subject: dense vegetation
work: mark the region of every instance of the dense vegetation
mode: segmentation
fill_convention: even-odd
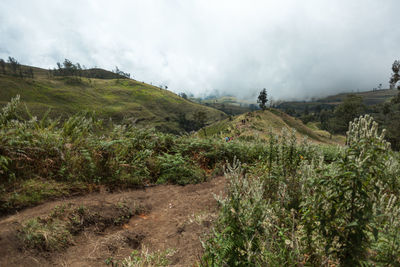
[[[309,102],[288,102],[279,104],[279,108],[285,110],[286,113],[299,118],[306,124],[310,123],[319,128],[327,131],[333,134],[345,134],[349,123],[355,118],[361,115],[369,114],[378,122],[381,128],[387,130],[386,138],[390,142],[393,149],[400,150],[400,94],[398,82],[399,78],[400,61],[396,60],[392,66],[392,74],[390,80],[390,90],[382,90],[382,83],[372,91],[359,93],[344,94],[340,94]]]
[[[227,166],[226,173],[228,180],[228,197],[218,199],[221,206],[220,215],[214,231],[204,243],[205,253],[202,264],[210,266],[390,266],[398,266],[400,262],[400,202],[398,198],[400,187],[400,172],[399,155],[390,150],[390,144],[384,140],[384,131],[380,134],[376,123],[367,115],[351,123],[347,136],[347,147],[323,154],[321,149],[304,144],[297,144],[295,135],[285,135],[281,138],[271,138],[267,152],[257,165],[249,169],[244,168],[237,159]]]
[[[112,190],[118,188],[141,187],[151,184],[170,183],[182,185],[201,182],[225,170],[228,181],[228,194],[225,199],[219,198],[221,209],[214,230],[204,242],[205,253],[201,264],[215,266],[262,266],[303,265],[314,266],[399,265],[400,261],[400,203],[398,196],[400,189],[400,156],[392,150],[370,115],[364,116],[351,123],[347,133],[346,146],[318,145],[298,140],[299,134],[283,127],[294,125],[301,131],[306,131],[305,126],[293,119],[278,117],[276,110],[250,113],[237,118],[242,128],[231,128],[245,135],[227,143],[220,137],[230,120],[206,128],[198,134],[178,136],[149,129],[137,128],[131,125],[121,125],[99,119],[92,113],[79,113],[64,120],[53,119],[45,114],[41,119],[31,115],[29,108],[21,109],[20,98],[16,97],[1,110],[0,117],[0,212],[4,214],[57,197],[96,190],[102,187]],[[90,209],[68,209],[62,216],[56,212],[47,218],[28,221],[21,230],[21,238],[28,247],[60,250],[72,243],[71,234],[79,230],[74,220],[90,224],[93,213]],[[284,128],[281,133],[266,132],[264,120]],[[121,209],[124,221],[131,216],[132,211]],[[133,262],[144,258],[135,255],[126,261]],[[318,139],[310,129],[305,135]],[[259,133],[252,136],[244,134],[249,130]],[[121,223],[113,220],[110,224]]]
[[[312,112],[305,103],[305,109],[295,114],[305,123],[313,123],[322,129],[328,131],[332,134],[345,134],[349,123],[356,117],[367,114],[371,115],[380,125],[381,129],[385,128],[387,131],[386,138],[391,144],[393,149],[400,150],[400,98],[400,91],[396,96],[389,98],[384,102],[373,105],[366,105],[363,97],[355,94],[349,94],[344,97],[338,105],[329,107],[324,110],[322,107],[314,108]]]
[[[46,199],[77,193],[95,190],[101,185],[105,185],[110,189],[116,188],[139,187],[147,184],[162,183],[184,184],[201,182],[214,173],[221,172],[225,160],[232,160],[236,154],[243,163],[254,163],[264,155],[266,147],[256,143],[227,143],[219,139],[203,139],[185,135],[179,136],[158,132],[153,129],[141,129],[126,125],[120,125],[97,119],[92,113],[80,113],[63,121],[50,119],[47,115],[39,120],[26,109],[23,113],[19,108],[19,96],[4,107],[0,115],[0,172],[1,176],[0,199],[0,211],[6,212],[36,204]]]

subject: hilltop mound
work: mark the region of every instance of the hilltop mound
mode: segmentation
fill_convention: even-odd
[[[295,129],[298,140],[307,137],[310,141],[318,143],[325,143],[332,144],[343,143],[343,137],[339,136],[334,136],[331,138],[328,132],[311,128],[304,124],[299,119],[292,117],[281,111],[274,109],[269,109],[271,110],[249,112],[232,118],[232,117],[213,124],[199,131],[199,135],[204,136],[205,134],[214,136],[218,136],[222,138],[226,136],[234,137],[244,139],[255,139],[253,138],[267,139],[270,132],[281,135],[283,128],[291,129]]]
[[[193,119],[193,115],[198,111],[205,112],[208,124],[227,117],[226,114],[218,110],[188,101],[169,91],[141,82],[130,79],[116,79],[114,73],[100,69],[92,69],[86,70],[110,79],[86,78],[69,76],[48,78],[47,70],[33,67],[34,78],[21,78],[8,75],[0,75],[0,105],[4,105],[13,97],[18,94],[27,105],[33,114],[43,114],[51,107],[50,116],[64,118],[81,111],[95,111],[98,116],[106,119],[110,118],[118,122],[136,124],[142,126],[152,126],[164,131],[173,132],[182,132],[182,127],[179,123],[179,118],[184,114],[188,120]]]

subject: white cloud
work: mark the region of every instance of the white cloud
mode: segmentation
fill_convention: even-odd
[[[315,0],[299,1],[291,0],[275,1],[226,1],[174,0],[114,1],[97,0],[87,1],[1,0],[0,5],[0,57],[14,56],[23,63],[48,68],[65,58],[89,66],[97,66],[112,69],[117,65],[121,69],[133,74],[134,78],[155,84],[167,84],[171,90],[203,94],[214,89],[242,96],[250,96],[264,87],[276,98],[304,98],[347,90],[368,90],[380,83],[387,84],[391,63],[399,57],[400,30],[398,26],[396,14],[400,7],[400,2],[395,0],[375,1],[371,0],[335,1]]]

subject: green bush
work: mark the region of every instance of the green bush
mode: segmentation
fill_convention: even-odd
[[[217,198],[218,202],[221,207],[219,217],[211,236],[203,244],[205,251],[202,261],[202,265],[207,266],[282,266],[287,265],[292,266],[296,265],[300,256],[298,246],[298,242],[295,238],[293,230],[297,222],[293,212],[288,212],[275,203],[271,203],[265,199],[264,184],[260,178],[251,178],[247,177],[243,174],[243,170],[239,162],[235,160],[232,165],[228,165],[225,174],[228,180],[228,194],[226,198]]]
[[[326,265],[347,266],[398,266],[400,262],[400,203],[398,199],[399,189],[400,166],[398,155],[390,150],[390,144],[384,140],[384,132],[378,133],[377,125],[368,115],[351,122],[347,136],[347,145],[344,149],[336,148],[322,148],[296,142],[294,134],[283,134],[281,138],[271,136],[265,158],[249,167],[247,176],[243,175],[243,169],[236,163],[226,173],[228,181],[228,198],[219,201],[221,208],[219,218],[212,233],[204,243],[205,252],[202,264],[210,266],[322,266]]]
[[[156,183],[172,183],[176,184],[183,185],[191,183],[196,183],[204,181],[205,177],[204,171],[194,165],[189,158],[186,158],[179,154],[166,154],[166,153],[157,157],[158,161],[160,173]]]

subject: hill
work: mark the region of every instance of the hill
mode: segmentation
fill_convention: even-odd
[[[388,246],[400,239],[397,225],[390,222],[400,220],[400,203],[396,197],[400,191],[399,155],[390,150],[390,145],[382,137],[371,117],[366,115],[350,124],[346,147],[328,146],[320,143],[335,143],[303,125],[300,121],[274,109],[247,113],[206,127],[196,135],[171,135],[148,129],[99,125],[88,117],[74,116],[62,123],[55,124],[50,120],[25,120],[18,112],[18,99],[14,99],[0,114],[0,178],[2,182],[0,193],[0,246],[0,266],[24,266],[33,258],[39,266],[90,265],[146,265],[223,266],[218,260],[229,257],[244,266],[261,265],[275,255],[273,266],[291,265],[320,266],[333,256],[324,249],[330,240],[318,226],[334,220],[329,226],[335,240],[350,240],[344,235],[353,235],[356,225],[351,214],[366,215],[365,207],[377,203],[367,222],[362,225],[366,235],[379,234],[378,238],[373,238],[360,257],[369,252],[377,257],[366,259],[374,266],[395,262],[400,254],[400,248]],[[268,139],[268,131],[280,134],[283,127],[293,127],[298,131]],[[246,262],[248,256],[237,260],[237,251],[244,251],[245,255],[259,255],[254,264]],[[317,263],[307,258],[290,257],[294,255],[316,254]],[[315,144],[301,142],[298,137],[308,136]],[[315,242],[310,249],[306,242],[314,237],[322,242]],[[235,137],[231,142],[225,142],[221,137]],[[346,241],[348,245],[359,247],[359,243]],[[297,248],[291,245],[292,239],[300,244]],[[377,258],[382,255],[395,255],[390,258]],[[337,257],[332,261],[339,264],[341,259]],[[235,242],[245,237],[245,243]],[[259,250],[254,244],[265,246]],[[265,245],[272,241],[276,246]],[[219,193],[217,201],[212,196]],[[346,247],[339,244],[343,252]],[[208,138],[201,138],[202,132]],[[382,196],[379,202],[375,196]],[[311,232],[304,231],[308,226]]]
[[[203,98],[191,98],[191,100],[197,103],[212,107],[221,111],[229,115],[237,115],[252,111],[258,108],[255,104],[248,101],[239,99],[233,96],[222,96],[218,97],[216,96],[210,96]]]
[[[355,92],[342,93],[310,101],[291,101],[280,103],[276,108],[283,110],[290,110],[298,112],[305,111],[306,105],[311,112],[319,107],[320,109],[331,108],[341,103],[345,97],[349,94],[353,94],[362,97],[365,105],[369,106],[374,105],[385,102],[392,98],[398,94],[398,89],[382,89],[384,90],[379,90],[353,93]]]
[[[337,144],[344,144],[344,137],[339,135],[331,137],[328,132],[307,126],[301,120],[288,115],[280,110],[274,109],[269,109],[271,110],[249,112],[235,117],[222,120],[204,128],[203,130],[197,133],[201,136],[215,136],[223,138],[227,136],[247,140],[253,140],[262,139],[267,140],[270,132],[281,136],[283,128],[292,129],[296,130],[296,136],[300,141],[303,137],[307,137],[311,141],[316,143]]]
[[[23,68],[33,68],[34,78],[23,78],[0,74],[0,105],[4,105],[15,95],[19,94],[22,100],[34,114],[42,114],[51,108],[50,116],[65,118],[78,112],[87,110],[94,111],[102,118],[111,118],[115,121],[125,123],[131,123],[143,126],[153,126],[163,131],[172,132],[178,132],[183,129],[178,120],[183,113],[188,120],[193,119],[193,115],[200,111],[206,114],[206,123],[211,123],[227,117],[225,113],[184,99],[173,93],[148,84],[130,79],[116,79],[115,73],[100,69],[94,69],[84,70],[92,73],[92,76],[105,77],[107,78],[89,78],[68,76],[64,77],[49,77],[47,70],[35,67],[23,66]]]

